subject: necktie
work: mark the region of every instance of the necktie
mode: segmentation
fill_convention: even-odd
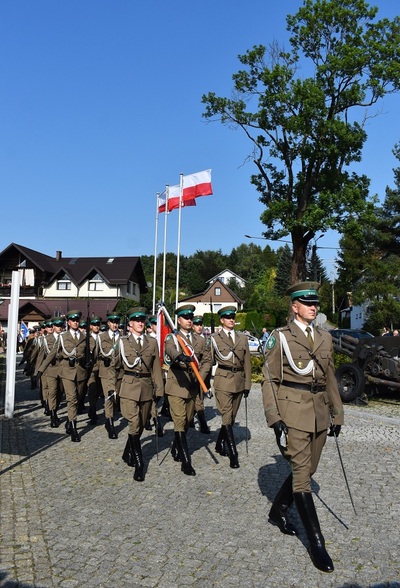
[[[191,343],[191,335],[189,332],[186,336],[189,343],[190,345]]]
[[[228,331],[228,336],[230,344],[234,345],[233,344],[233,340],[232,335],[230,331]]]
[[[143,349],[142,348],[141,338],[140,336],[137,340],[138,346],[139,346],[139,350]]]
[[[314,341],[311,334],[311,329],[310,327],[306,327],[307,339],[308,339],[311,350],[313,350],[314,346]]]

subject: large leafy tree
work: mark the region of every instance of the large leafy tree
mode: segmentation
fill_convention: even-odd
[[[295,15],[287,17],[287,27],[290,34],[291,52],[286,52],[275,44],[268,46],[255,46],[239,59],[244,68],[233,75],[234,91],[232,98],[218,97],[213,91],[203,96],[206,118],[219,120],[225,125],[242,128],[252,145],[251,157],[258,171],[250,179],[260,194],[260,200],[266,207],[260,218],[266,227],[265,238],[277,239],[290,235],[293,250],[291,282],[306,278],[306,258],[308,245],[315,236],[330,229],[341,231],[349,216],[363,213],[368,197],[369,179],[351,170],[352,164],[361,160],[362,149],[367,137],[363,124],[368,116],[368,110],[387,94],[398,91],[400,75],[400,18],[376,20],[377,8],[369,6],[364,0],[306,0]]]

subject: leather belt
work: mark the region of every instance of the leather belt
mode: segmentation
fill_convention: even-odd
[[[151,377],[151,374],[146,372],[130,371],[124,370],[124,374],[129,375],[131,375],[137,378]]]
[[[218,365],[218,368],[224,370],[229,371],[233,373],[239,372],[243,372],[244,370],[244,368],[235,366],[231,367],[228,366]]]
[[[309,384],[298,384],[300,383],[285,381],[285,380],[280,384],[287,387],[295,389],[307,391],[313,393],[313,394],[326,391],[326,385],[324,384],[311,383]]]

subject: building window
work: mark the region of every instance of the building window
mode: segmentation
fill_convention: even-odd
[[[57,283],[57,290],[71,290],[71,282],[66,280],[58,280]]]
[[[89,291],[102,291],[103,289],[103,282],[91,281],[89,283],[89,288],[88,286]]]
[[[57,280],[57,290],[71,290],[71,281],[67,275],[65,273],[64,275],[60,277],[61,278]]]
[[[221,289],[220,287],[216,287],[214,290],[214,295],[216,296],[220,296],[221,294]]]
[[[136,295],[137,289],[137,284],[132,281],[129,281],[127,285],[127,289],[128,293],[132,295]]]
[[[98,273],[89,281],[89,285],[88,287],[89,291],[102,291],[103,289],[103,281],[100,275]]]

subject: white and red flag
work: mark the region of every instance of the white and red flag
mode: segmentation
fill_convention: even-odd
[[[207,170],[202,171],[192,174],[183,176],[183,194],[182,198],[184,202],[201,196],[213,195],[211,180],[211,169]]]
[[[180,187],[181,186],[177,185],[167,187],[168,193],[168,197],[165,191],[159,195],[158,200],[158,212],[162,213],[166,211],[167,201],[168,199],[168,212],[179,208],[180,202],[181,200],[181,207],[192,206],[196,206],[195,198],[180,199]]]

